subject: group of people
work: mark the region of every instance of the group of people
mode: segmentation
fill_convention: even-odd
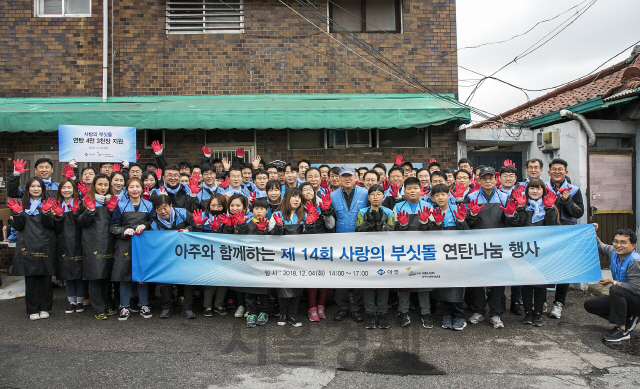
[[[14,160],[14,173],[8,182],[9,207],[12,212],[12,228],[17,232],[13,274],[25,276],[27,312],[31,320],[48,318],[52,307],[52,275],[64,280],[69,301],[65,313],[83,312],[86,294],[98,321],[117,314],[119,320],[127,320],[133,311],[145,318],[153,317],[149,302],[159,288],[162,307],[159,318],[169,318],[177,305],[186,319],[196,318],[193,304],[196,288],[201,289],[204,316],[225,315],[229,298],[235,303],[235,317],[246,317],[246,327],[267,324],[271,313],[279,325],[302,326],[297,314],[300,298],[306,290],[310,322],[324,320],[328,289],[264,288],[178,285],[138,283],[132,280],[131,237],[149,230],[164,231],[172,230],[230,234],[277,235],[356,232],[457,230],[576,224],[585,210],[580,188],[569,183],[567,161],[555,158],[548,167],[549,182],[542,181],[543,161],[534,158],[526,162],[527,180],[518,183],[516,165],[507,159],[497,172],[492,166],[472,166],[468,158],[459,159],[457,169],[446,168],[432,158],[426,167],[416,168],[400,154],[390,169],[380,162],[372,168],[322,165],[315,167],[304,158],[295,164],[276,161],[267,164],[258,156],[246,163],[244,149],[238,149],[233,160],[212,158],[212,152],[204,145],[201,163],[168,164],[163,155],[164,145],[152,142],[156,163],[105,163],[79,171],[73,160],[66,166],[60,183],[52,181],[53,162],[43,157],[34,164],[36,174],[20,187],[20,176],[28,171],[24,161]],[[477,324],[487,319],[495,329],[504,327],[501,317],[506,309],[505,286],[461,288],[373,289],[335,289],[334,300],[338,308],[333,319],[341,321],[349,316],[369,329],[390,327],[389,304],[398,302],[398,326],[411,324],[410,307],[417,308],[423,328],[433,328],[432,310],[440,303],[443,329],[463,330],[468,323]],[[612,301],[585,302],[586,310],[607,318],[617,326],[604,337],[613,341],[627,339],[640,313],[640,274],[635,234],[629,230],[618,231],[612,247],[599,243],[600,250],[611,257],[614,278],[600,283],[612,283]],[[522,316],[522,323],[541,327],[549,285],[511,286],[510,312]],[[569,285],[555,285],[555,296],[548,316],[561,319]],[[466,318],[464,303],[472,314]],[[621,299],[634,302],[622,306]],[[613,314],[606,305],[617,307]]]

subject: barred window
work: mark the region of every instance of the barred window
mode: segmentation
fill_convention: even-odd
[[[231,33],[244,33],[244,0],[166,0],[166,30],[167,34],[208,34]]]
[[[35,15],[41,17],[91,17],[91,0],[35,0]]]

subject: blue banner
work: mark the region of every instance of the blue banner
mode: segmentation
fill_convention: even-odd
[[[175,231],[146,231],[132,238],[133,258],[133,279],[137,281],[180,284],[256,287],[327,288],[435,288],[595,282],[602,278],[595,232],[593,225],[531,227],[459,231],[345,233],[333,234],[269,236],[179,232]]]
[[[76,125],[58,125],[59,151],[59,160],[64,162],[74,159],[78,162],[120,162],[125,161],[132,162],[136,162],[136,127],[130,127],[94,126]]]

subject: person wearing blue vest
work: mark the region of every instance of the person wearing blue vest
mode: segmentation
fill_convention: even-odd
[[[585,302],[584,307],[586,311],[608,320],[614,327],[603,336],[604,340],[608,342],[618,342],[630,339],[630,332],[636,327],[640,313],[640,254],[636,251],[637,241],[637,236],[631,229],[618,229],[614,234],[613,245],[603,244],[598,237],[598,250],[600,254],[609,257],[612,279],[608,278],[599,280],[600,285],[611,285],[608,295],[596,297]],[[594,226],[597,232],[598,225],[594,222]]]
[[[53,182],[51,176],[53,172],[53,162],[48,158],[40,158],[35,162],[34,166],[36,173],[36,177],[40,178],[43,182],[48,196],[55,198],[59,183]],[[7,193],[8,197],[15,198],[23,198],[25,191],[25,186],[20,187],[20,175],[28,171],[25,167],[26,165],[26,161],[18,159],[13,161],[14,169],[13,175],[10,176],[8,181]]]
[[[355,232],[356,228],[357,218],[359,210],[366,206],[368,199],[368,191],[362,187],[355,185],[356,180],[355,169],[349,165],[341,165],[339,174],[340,176],[341,187],[333,192],[331,194],[332,203],[335,209],[336,227],[336,233],[349,232]],[[347,315],[349,310],[354,321],[359,322],[364,321],[360,311],[363,304],[362,295],[362,289],[353,289],[353,301],[350,302],[348,289],[337,289],[335,293],[335,301],[338,306],[338,310],[333,318],[337,321],[342,321]]]
[[[577,224],[578,219],[582,217],[584,213],[584,207],[583,198],[579,187],[569,183],[567,179],[568,169],[568,164],[564,159],[557,158],[550,161],[548,174],[551,180],[546,183],[548,188],[554,191],[557,195],[556,206],[560,213],[560,223],[563,225],[573,225]],[[560,319],[570,284],[558,284],[556,287],[556,293],[552,308],[549,315],[552,318]]]

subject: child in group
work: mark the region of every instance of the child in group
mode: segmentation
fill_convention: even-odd
[[[389,231],[393,231],[395,224],[393,211],[381,205],[384,199],[384,190],[382,186],[378,185],[372,185],[368,191],[368,201],[370,206],[359,210],[357,217],[356,232]],[[378,327],[382,329],[389,329],[389,322],[387,316],[388,308],[389,292],[389,288],[369,288],[363,290],[363,299],[365,311],[365,325],[367,329],[376,329],[376,315],[375,306],[377,301],[377,305]]]
[[[52,278],[55,274],[56,248],[56,240],[54,216],[50,211],[55,203],[55,198],[47,198],[46,187],[42,179],[38,177],[32,177],[26,183],[22,200],[19,202],[12,198],[7,201],[7,206],[12,210],[12,227],[18,231],[13,265],[12,276],[24,276],[25,282],[25,301],[30,320],[47,319],[52,308],[53,300]]]

